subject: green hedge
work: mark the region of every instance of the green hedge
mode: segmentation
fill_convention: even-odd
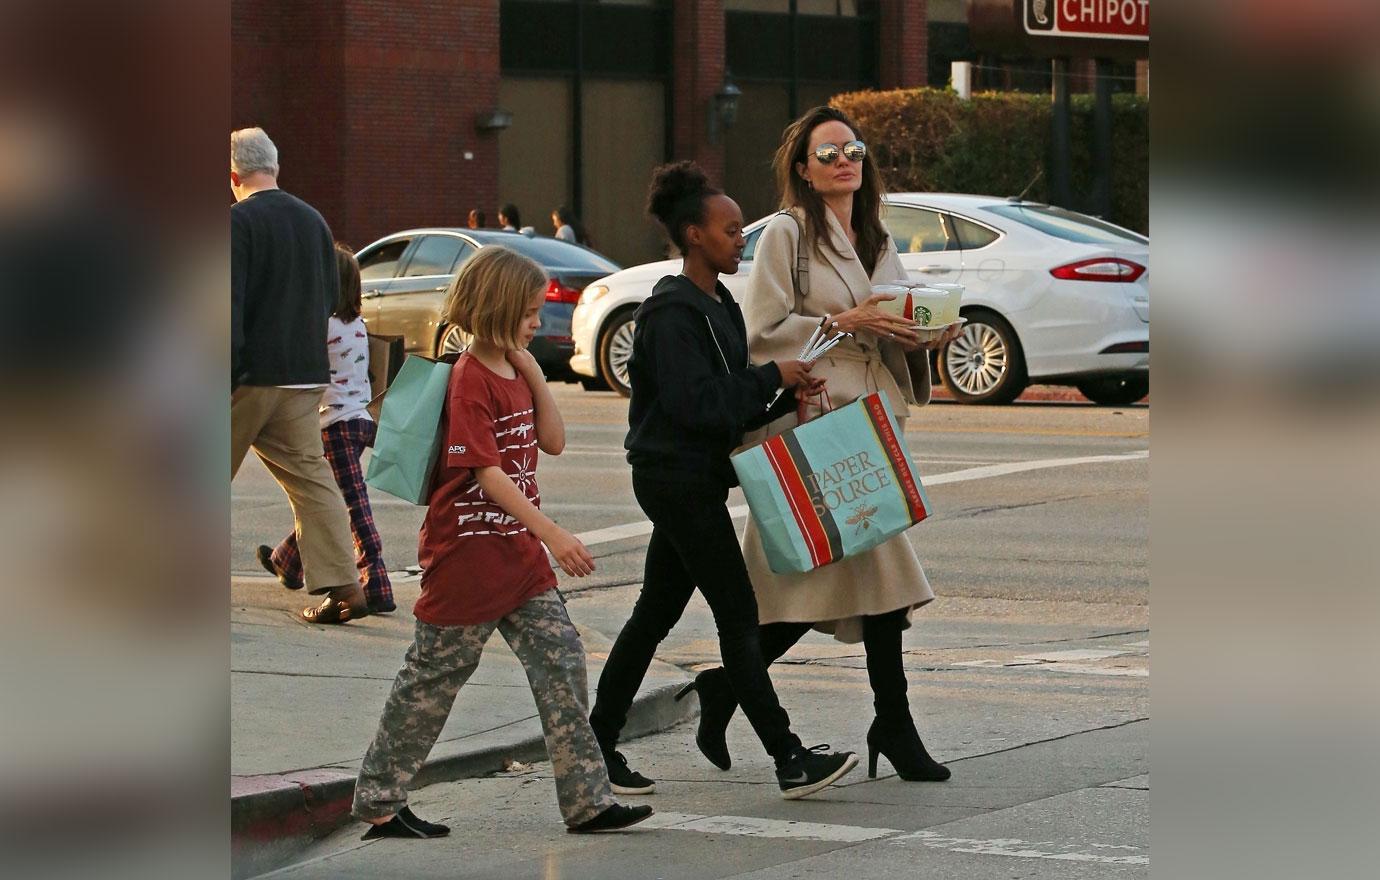
[[[870,149],[883,173],[888,191],[960,192],[1005,196],[1021,193],[1040,169],[1047,169],[1026,198],[1048,201],[1051,102],[1047,96],[1007,92],[976,93],[966,102],[950,90],[921,88],[883,92],[869,91],[837,95],[829,103],[849,114],[867,134]],[[1144,233],[1148,232],[1149,141],[1149,99],[1129,94],[1113,95],[1113,168],[1112,221]],[[1093,102],[1091,94],[1072,96],[1072,186],[1075,209],[1088,210],[1092,183],[1091,151]]]

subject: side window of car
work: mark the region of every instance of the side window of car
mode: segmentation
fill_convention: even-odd
[[[963,250],[975,250],[987,246],[999,238],[999,234],[991,229],[956,215],[950,215]]]
[[[449,275],[460,253],[463,243],[461,239],[446,235],[425,235],[421,240],[408,263],[403,277]]]
[[[460,251],[452,266],[448,271],[452,273],[457,272],[471,256],[473,256],[477,249],[474,245],[466,241],[456,239],[460,245]]]
[[[743,262],[752,261],[755,251],[755,247],[766,227],[766,223],[749,233],[745,237],[745,247],[741,259]]]
[[[883,219],[895,242],[900,254],[959,250],[959,245],[950,225],[946,221],[946,216],[932,210],[898,205],[887,205]]]
[[[410,243],[410,239],[401,239],[383,245],[366,255],[360,260],[361,280],[366,281],[388,280],[394,277],[400,259]]]

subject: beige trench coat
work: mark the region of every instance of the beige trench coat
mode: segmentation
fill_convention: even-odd
[[[871,285],[908,277],[891,239],[870,279],[833,214],[825,210],[830,230],[844,258],[825,246],[811,249],[808,293],[798,311],[792,277],[800,228],[788,217],[773,218],[759,239],[743,304],[751,356],[754,363],[795,358],[823,316],[851,308],[869,297]],[[762,623],[785,621],[809,622],[843,642],[856,643],[862,638],[861,617],[925,604],[935,598],[920,562],[905,532],[871,550],[803,574],[776,574],[770,570],[755,523],[749,518],[742,544]],[[884,391],[903,432],[910,404],[925,405],[930,399],[929,363],[926,351],[907,353],[898,344],[864,333],[835,347],[815,364],[812,374],[826,379],[829,401],[838,408],[872,391]],[[748,443],[758,442],[797,425],[794,413],[747,437]],[[819,414],[818,408],[810,408],[807,419]]]

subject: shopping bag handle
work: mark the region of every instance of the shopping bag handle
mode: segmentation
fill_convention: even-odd
[[[816,395],[813,399],[818,401],[818,405],[821,411],[821,416],[830,412],[834,409],[826,386],[818,395]],[[798,400],[796,411],[798,425],[806,422],[805,413],[807,402],[813,398],[807,398],[804,400]]]
[[[465,352],[444,354],[438,357],[427,359],[440,363],[448,363],[453,367]],[[386,388],[370,400],[368,406],[371,406],[384,398],[391,386],[391,382]],[[418,355],[406,355],[404,361],[408,357],[415,357]]]

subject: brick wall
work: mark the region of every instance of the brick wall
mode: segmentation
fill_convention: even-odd
[[[709,143],[708,116],[710,103],[724,82],[725,24],[722,0],[678,0],[674,3],[673,36],[673,122],[672,155],[676,160],[693,159],[701,165],[715,184],[722,187],[724,176],[724,151],[721,138],[718,144]]]
[[[276,0],[232,0],[232,127],[261,124],[279,146],[282,165],[281,185],[321,209],[336,236],[358,248],[385,234],[415,225],[462,225],[469,207],[497,202],[497,136],[475,130],[476,116],[495,108],[499,75],[499,0]]]
[[[231,128],[261,125],[279,147],[281,170],[280,185],[318,207],[339,237],[345,199],[338,183],[342,175],[344,150],[339,134],[343,129],[345,100],[342,88],[341,44],[344,0],[325,0],[312,4],[275,2],[271,0],[234,0],[231,9]]]
[[[880,86],[883,90],[927,85],[928,76],[928,26],[927,3],[923,0],[882,0],[879,4],[879,72]]]

